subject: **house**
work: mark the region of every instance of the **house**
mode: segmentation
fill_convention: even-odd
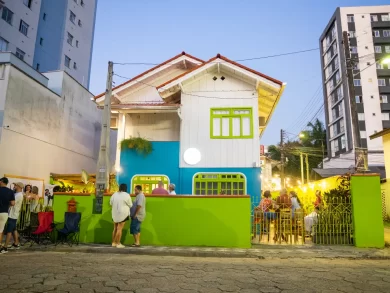
[[[135,184],[142,184],[146,193],[150,193],[160,179],[167,186],[169,182],[176,184],[176,194],[195,195],[251,195],[253,203],[258,202],[260,197],[260,139],[284,90],[285,84],[275,79],[233,61],[219,54],[207,61],[202,60],[184,52],[114,88],[112,92],[112,126],[118,129],[118,146],[115,163],[119,183],[130,184],[132,192]],[[131,136],[135,137],[140,136],[152,142],[153,152],[147,156],[139,155],[134,150],[120,149],[120,141]],[[104,93],[95,98],[101,106],[104,102]]]

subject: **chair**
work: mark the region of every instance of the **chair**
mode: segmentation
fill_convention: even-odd
[[[81,220],[81,213],[65,212],[65,222],[63,223],[56,224],[56,228],[58,235],[56,243],[57,246],[60,243],[65,244],[65,243],[71,246],[74,244],[78,245],[79,243],[80,222]],[[63,228],[59,229],[58,230],[57,225],[63,225]]]
[[[53,222],[54,218],[54,212],[39,212],[38,215],[38,219],[39,225],[37,229],[33,232],[31,233],[31,237],[33,241],[31,244],[31,246],[34,242],[38,244],[42,244],[45,240],[51,242],[51,233],[53,232],[54,226]]]

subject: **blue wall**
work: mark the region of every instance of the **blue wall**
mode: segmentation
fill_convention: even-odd
[[[239,172],[245,174],[247,181],[247,194],[251,196],[252,204],[258,204],[260,200],[260,196],[261,184],[260,180],[261,168],[179,168],[180,146],[180,142],[152,142],[153,148],[153,152],[147,156],[138,155],[136,151],[127,149],[121,151],[121,158],[120,162],[122,171],[118,176],[118,183],[125,183],[129,185],[132,177],[138,174],[163,174],[169,177],[171,183],[176,183],[176,194],[192,194],[192,183],[194,174],[201,172]]]

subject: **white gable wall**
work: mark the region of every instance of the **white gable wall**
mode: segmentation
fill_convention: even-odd
[[[181,97],[181,114],[182,118],[180,130],[180,167],[184,168],[188,167],[205,168],[252,167],[259,166],[260,160],[260,152],[258,122],[258,101],[255,87],[249,84],[224,73],[206,73],[205,75],[197,79],[190,84],[183,85],[184,92]],[[253,123],[253,139],[210,139],[210,108],[215,108],[217,107],[252,107]],[[189,148],[197,148],[200,152],[202,156],[201,160],[197,165],[193,166],[188,165],[184,162],[183,157],[184,151]],[[221,74],[226,78],[223,82],[220,78]],[[215,75],[219,78],[215,81],[212,79]]]

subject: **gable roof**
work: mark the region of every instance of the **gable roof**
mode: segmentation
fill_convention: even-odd
[[[147,74],[154,71],[155,70],[183,56],[186,56],[199,62],[204,63],[205,61],[186,53],[184,51],[179,54],[167,60],[162,63],[157,65],[146,71],[136,76],[129,80],[128,80],[121,84],[113,88],[112,91],[113,91],[127,84],[137,80],[138,79]],[[105,95],[105,92],[104,92],[100,94],[96,96],[95,95],[95,100]]]
[[[236,62],[225,57],[218,53],[216,56],[203,63],[192,69],[187,71],[164,83],[155,88],[159,89],[183,77],[207,65],[218,59],[220,59],[226,62],[241,68],[242,69],[266,79],[277,84],[281,86],[283,85],[283,82],[268,76],[264,74],[250,68]]]

